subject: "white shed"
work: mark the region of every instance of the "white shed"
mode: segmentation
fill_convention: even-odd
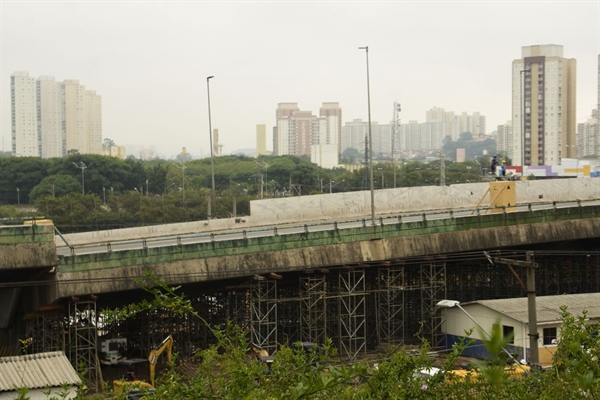
[[[31,400],[46,400],[53,397],[64,399],[73,399],[76,395],[77,387],[82,384],[81,380],[63,352],[58,351],[19,356],[0,358],[0,400],[19,398],[19,389],[27,388],[26,397]],[[62,385],[69,385],[65,391]]]
[[[476,340],[475,344],[465,351],[465,355],[480,358],[487,358],[487,352],[480,339],[488,339],[469,317],[466,312],[487,332],[491,332],[495,324],[499,323],[505,336],[513,332],[514,336],[510,351],[519,352],[519,357],[529,360],[529,339],[528,308],[527,297],[506,299],[474,301],[460,304],[466,313],[458,307],[442,308],[444,320],[442,331],[445,335],[445,344],[448,349],[455,343],[465,336],[465,331],[473,328],[473,332],[470,337]],[[581,315],[585,309],[589,322],[594,323],[600,319],[600,293],[580,294],[536,297],[536,307],[539,338],[538,343],[541,364],[546,365],[551,363],[553,355],[556,349],[556,341],[560,339],[561,317],[560,306],[567,306],[567,310],[574,315]]]

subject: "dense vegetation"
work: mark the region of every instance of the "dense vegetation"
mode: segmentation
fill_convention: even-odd
[[[190,221],[207,219],[212,181],[210,159],[168,162],[163,160],[144,162],[133,159],[122,160],[110,157],[77,154],[64,158],[51,159],[29,158],[0,158],[0,218],[13,218],[29,214],[51,218],[62,233]],[[235,215],[249,215],[249,200],[260,198],[307,195],[333,192],[367,190],[369,186],[365,168],[359,165],[353,171],[343,168],[323,169],[303,158],[291,156],[253,158],[242,156],[215,157],[215,204],[211,204],[211,210],[215,218],[228,218]],[[440,181],[440,160],[427,163],[415,161],[398,163],[382,162],[374,164],[374,187],[381,188],[438,185]],[[446,162],[446,184],[481,181],[483,166],[487,165],[487,160],[479,160],[480,164],[473,161],[461,163]]]
[[[362,399],[509,399],[513,400],[564,399],[597,399],[600,395],[600,352],[599,325],[589,323],[586,313],[576,317],[562,307],[562,331],[553,365],[545,371],[534,371],[526,375],[512,376],[506,372],[502,348],[510,342],[511,337],[503,337],[500,327],[492,333],[491,339],[484,343],[491,355],[489,360],[476,363],[466,379],[452,379],[451,369],[455,368],[459,356],[470,341],[457,344],[443,360],[435,360],[429,356],[429,346],[426,341],[419,349],[390,348],[387,352],[369,360],[340,360],[330,342],[320,344],[319,351],[307,351],[293,344],[280,346],[270,368],[254,356],[245,331],[231,325],[209,327],[216,339],[216,344],[206,349],[200,350],[192,360],[177,359],[159,374],[155,391],[147,394],[147,399],[189,400],[204,399]],[[139,311],[156,312],[163,310],[180,313],[202,320],[185,296],[147,273],[159,286],[145,289],[154,294],[154,300],[131,305],[118,310],[103,310],[104,315],[111,321],[134,317]],[[414,373],[435,364],[442,371],[430,377]],[[105,393],[93,395],[94,399],[113,398],[108,381]],[[82,399],[87,394],[82,389],[77,398]]]

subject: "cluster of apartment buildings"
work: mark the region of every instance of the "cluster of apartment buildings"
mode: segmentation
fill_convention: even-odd
[[[349,149],[355,149],[362,152],[368,148],[368,121],[356,119],[342,126],[342,110],[338,102],[323,103],[316,117],[312,112],[300,110],[297,103],[279,103],[276,112],[276,125],[273,130],[273,155],[310,155],[311,161],[325,168],[331,168],[338,165],[338,155]],[[397,157],[400,153],[408,151],[423,151],[441,149],[445,136],[449,136],[456,141],[462,132],[470,132],[475,135],[484,135],[486,128],[486,117],[477,112],[472,114],[447,112],[442,108],[435,107],[426,112],[426,122],[410,121],[403,125],[395,116],[389,124],[380,124],[372,120],[371,131],[373,154],[385,157]],[[257,125],[257,154],[266,154],[266,126]],[[397,102],[393,109],[399,109]]]
[[[505,124],[497,127],[498,150],[507,154],[512,160],[514,165],[537,166],[561,165],[563,158],[568,159],[582,158],[590,155],[600,155],[600,114],[598,109],[592,110],[591,118],[584,122],[576,123],[576,60],[563,57],[563,45],[548,44],[522,47],[522,58],[512,61],[512,118]],[[337,165],[338,155],[351,147],[362,152],[368,149],[368,122],[356,119],[342,126],[342,110],[339,103],[324,103],[317,117],[309,111],[301,111],[296,103],[279,103],[276,113],[276,125],[273,136],[274,155],[310,155],[312,161],[324,167],[330,168]],[[371,133],[373,154],[385,157],[397,157],[404,152],[435,150],[442,147],[444,138],[449,137],[456,141],[463,132],[470,132],[475,137],[486,136],[486,117],[478,112],[458,114],[435,106],[426,112],[426,122],[411,121],[401,125],[396,113],[388,125],[371,121]],[[600,108],[600,56],[598,56],[598,108]],[[266,148],[259,139],[256,153],[266,152]],[[265,138],[265,128],[262,124],[256,138]],[[394,111],[399,107],[395,102]]]
[[[600,54],[598,58],[598,105],[586,122],[576,122],[576,59],[563,58],[563,45],[548,44],[522,47],[522,57],[512,62],[512,115],[508,122],[497,127],[498,151],[505,152],[517,166],[560,165],[563,158],[571,159],[600,154]],[[104,154],[125,158],[125,147],[102,148],[102,111],[101,96],[92,90],[88,90],[76,80],[55,81],[53,77],[43,76],[35,79],[26,72],[15,72],[11,77],[12,123],[12,156],[62,157],[74,149],[81,154]],[[324,102],[317,115],[300,109],[297,103],[279,103],[275,113],[276,124],[273,130],[273,155],[310,155],[311,161],[325,168],[332,168],[338,165],[339,155],[352,148],[362,152],[368,148],[369,122],[355,119],[342,125],[342,109],[338,102]],[[371,121],[372,148],[374,156],[397,157],[404,152],[416,152],[440,149],[446,136],[456,140],[466,131],[480,138],[486,135],[486,117],[478,112],[460,114],[437,107],[427,110],[425,122],[409,121],[401,125],[399,116],[400,104],[394,103],[393,116],[387,125]],[[257,125],[257,154],[266,154],[267,125]],[[213,153],[220,156],[222,148],[215,128]]]
[[[59,82],[50,76],[31,77],[27,72],[14,72],[11,77],[11,93],[12,155],[48,158],[63,157],[70,151],[76,151],[81,154],[103,154],[102,143],[102,98],[93,90],[88,90],[76,80],[66,80]]]

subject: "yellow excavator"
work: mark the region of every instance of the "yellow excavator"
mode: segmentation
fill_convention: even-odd
[[[158,359],[161,354],[166,351],[167,360],[170,364],[172,360],[173,339],[170,334],[158,347],[150,352],[147,359],[130,359],[119,361],[117,367],[126,367],[127,369],[124,379],[116,380],[113,383],[113,390],[115,398],[121,397],[123,393],[127,393],[127,400],[136,400],[142,397],[144,391],[150,391],[154,390],[155,380],[155,371]],[[149,363],[148,382],[136,378],[136,365]]]

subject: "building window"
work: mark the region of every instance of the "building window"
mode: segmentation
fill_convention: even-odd
[[[556,344],[557,336],[557,329],[556,327],[552,327],[550,328],[544,328],[543,331],[543,344],[545,345]]]
[[[503,325],[502,328],[503,333],[503,337],[505,338],[510,336],[510,344],[514,344],[514,327],[510,326],[507,326]]]

